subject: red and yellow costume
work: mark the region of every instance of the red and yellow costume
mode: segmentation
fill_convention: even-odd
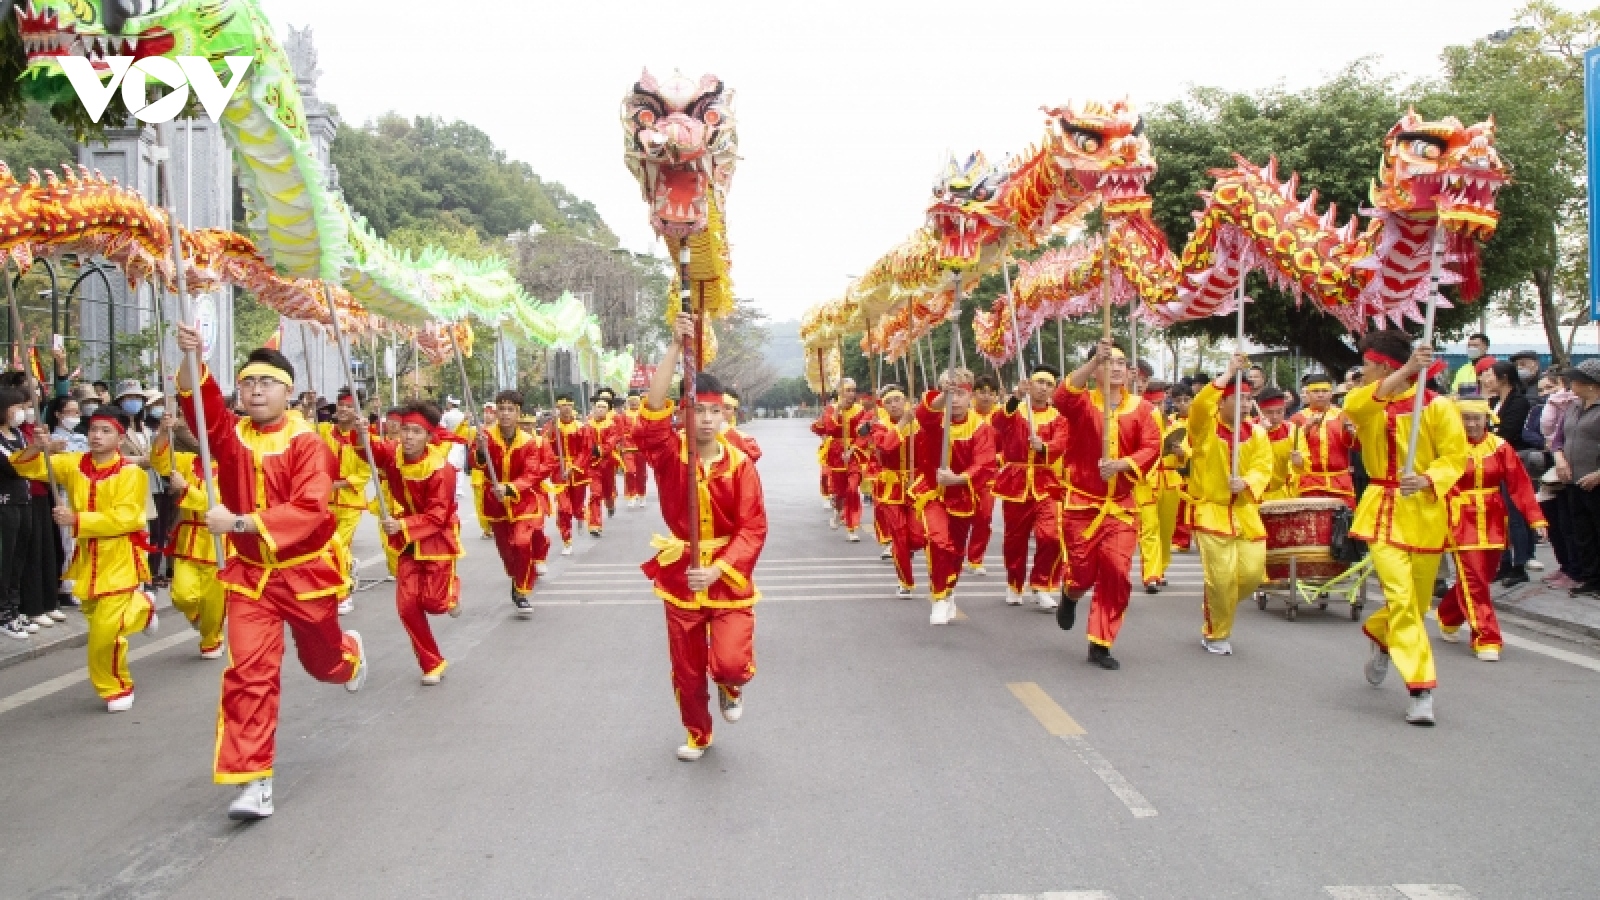
[[[536,564],[548,554],[549,541],[544,531],[545,515],[541,484],[548,478],[558,473],[559,467],[548,441],[516,428],[508,445],[499,426],[485,429],[489,460],[498,479],[511,493],[504,501],[495,494],[482,457],[483,443],[474,444],[473,474],[484,473],[479,503],[491,527],[497,549],[514,591],[521,594],[531,593],[537,578]]]
[[[961,572],[974,521],[980,509],[979,492],[993,482],[996,464],[994,432],[980,417],[970,410],[958,420],[952,416],[948,429],[948,469],[967,479],[962,485],[939,485],[937,477],[945,436],[945,411],[933,405],[940,392],[929,390],[917,406],[915,443],[916,473],[913,489],[927,542],[930,576],[930,599],[935,602],[949,599]]]
[[[720,569],[723,575],[703,592],[688,589],[689,548],[688,471],[685,437],[672,428],[673,403],[668,400],[664,409],[643,408],[636,439],[642,453],[655,474],[662,516],[671,536],[654,536],[651,545],[658,554],[640,566],[664,604],[674,687],[690,747],[710,746],[713,734],[707,677],[734,698],[755,674],[753,635],[758,591],[753,582],[753,572],[767,537],[767,518],[760,479],[753,462],[724,438],[718,440],[720,452],[715,459],[701,459],[695,477],[698,499],[698,566]]]
[[[336,537],[337,522],[329,506],[336,465],[332,452],[304,420],[291,415],[264,427],[234,414],[218,386],[207,371],[199,388],[222,505],[253,522],[256,532],[229,535],[232,551],[218,576],[227,595],[227,640],[230,662],[222,680],[214,777],[218,783],[243,783],[273,774],[285,624],[293,634],[298,656],[308,675],[328,683],[350,682],[360,663],[359,644],[339,629],[337,602],[349,589]],[[193,393],[179,391],[185,421],[196,422]]]
[[[1170,556],[1170,542],[1163,542],[1160,511],[1161,495],[1169,488],[1163,458],[1158,455],[1156,464],[1135,487],[1135,496],[1139,514],[1138,537],[1142,583],[1147,586],[1158,583],[1165,573]],[[1165,396],[1165,391],[1145,391],[1141,397],[1150,405],[1155,417],[1158,431],[1164,438],[1167,428],[1165,417],[1160,408]]]
[[[173,576],[170,591],[172,603],[200,633],[199,649],[203,652],[214,651],[222,645],[226,606],[224,592],[217,578],[216,541],[206,525],[205,515],[209,507],[199,458],[197,454],[182,451],[162,452],[158,450],[152,454],[152,463],[158,474],[169,477],[174,469],[182,474],[187,489],[176,500],[178,518],[172,531],[167,551],[174,561]]]
[[[639,452],[634,433],[640,423],[640,416],[638,412],[624,410],[620,416],[621,433],[618,448],[623,468],[623,489],[625,500],[643,500],[647,490],[648,468],[639,457]]]
[[[1358,446],[1355,435],[1355,429],[1346,413],[1331,405],[1327,410],[1302,409],[1291,420],[1300,431],[1296,447],[1302,456],[1302,465],[1292,467],[1295,496],[1307,498],[1324,498],[1339,499],[1354,508],[1356,501],[1351,471],[1350,452]]]
[[[338,467],[336,480],[347,481],[348,486],[334,492],[330,505],[337,521],[336,534],[345,557],[349,559],[355,531],[367,507],[366,488],[372,474],[356,430],[342,430],[334,423],[320,423],[317,427],[319,435],[335,456]]]
[[[992,537],[995,497],[991,490],[992,482],[977,486],[976,498],[977,508],[972,520],[965,552],[965,561],[967,568],[975,571],[983,569],[985,557]],[[978,411],[975,406],[969,413],[984,425],[989,424],[998,407],[993,407],[987,412]],[[1001,464],[1001,448],[996,436],[996,468]]]
[[[1066,422],[1053,406],[1031,406],[1031,420],[1028,411],[1009,412],[1004,408],[995,409],[989,419],[1001,461],[990,495],[1001,500],[1004,529],[1002,547],[1008,590],[1019,595],[1029,588],[1041,593],[1054,593],[1060,589],[1063,567],[1060,528],[1060,501],[1065,492],[1058,473],[1067,438]],[[1028,566],[1029,537],[1034,541],[1034,563],[1030,577]],[[1044,450],[1033,450],[1030,439],[1035,434],[1044,445]]]
[[[620,463],[619,448],[622,437],[622,430],[614,413],[608,411],[606,416],[598,422],[592,420],[588,423],[594,434],[595,452],[591,454],[590,485],[585,521],[591,533],[598,534],[603,531],[606,512],[614,513],[617,491],[616,476]]]
[[[145,628],[155,612],[154,601],[140,586],[151,579],[146,560],[145,509],[149,483],[143,471],[118,454],[103,465],[95,463],[90,453],[55,453],[50,458],[51,468],[65,504],[78,514],[71,531],[76,545],[64,578],[71,580],[88,625],[87,664],[90,681],[103,701],[117,700],[135,692],[128,666],[128,636]],[[46,463],[42,453],[20,462],[17,456],[12,459],[17,474],[36,482],[47,482]]]
[[[1161,447],[1161,431],[1154,408],[1140,398],[1125,391],[1113,412],[1111,451],[1107,455],[1104,423],[1106,403],[1100,389],[1076,389],[1068,380],[1059,387],[1053,399],[1071,436],[1062,460],[1067,485],[1063,503],[1063,529],[1067,556],[1068,596],[1076,597],[1093,587],[1093,599],[1088,625],[1088,641],[1109,649],[1114,643],[1129,603],[1131,560],[1138,534],[1135,487],[1157,463]],[[1101,476],[1098,465],[1103,455],[1130,463],[1132,472],[1115,474],[1109,484]]]
[[[825,438],[827,465],[830,475],[831,496],[845,528],[853,532],[860,526],[862,514],[861,494],[860,490],[865,456],[865,445],[856,433],[866,409],[858,402],[841,412],[834,406],[826,407],[822,417],[811,425],[812,432]]]
[[[1370,482],[1357,507],[1350,535],[1367,542],[1385,597],[1385,605],[1367,619],[1363,631],[1387,652],[1410,690],[1432,689],[1436,683],[1435,665],[1423,620],[1431,604],[1433,584],[1449,536],[1444,498],[1463,473],[1467,447],[1459,414],[1452,401],[1429,392],[1423,412],[1415,463],[1416,473],[1429,479],[1432,487],[1403,497],[1398,486],[1409,447],[1416,385],[1393,397],[1377,397],[1380,382],[1356,388],[1348,393],[1343,409],[1356,428]],[[1385,360],[1399,369],[1400,363]]]
[[[394,503],[388,510],[389,516],[400,524],[399,532],[385,535],[385,541],[397,555],[395,600],[397,611],[424,676],[441,675],[448,665],[439,650],[426,616],[446,614],[459,603],[460,589],[455,562],[461,555],[456,497],[457,471],[441,453],[424,451],[418,460],[407,459],[400,442],[376,441],[372,446],[375,463]],[[409,423],[431,427],[422,416],[413,414]]]
[[[914,440],[918,425],[913,421],[899,426],[876,420],[871,426],[869,441],[877,456],[876,477],[874,484],[874,524],[889,536],[892,557],[901,587],[909,591],[916,587],[911,556],[926,547],[926,537],[911,488],[915,477],[914,463]]]
[[[556,489],[555,499],[558,530],[564,544],[571,545],[573,520],[585,517],[585,495],[590,481],[589,474],[592,459],[597,447],[593,428],[586,422],[575,418],[569,422],[562,421],[559,417],[546,427],[545,439],[551,446],[557,461],[557,469],[550,481]]]
[[[1188,440],[1191,451],[1188,485],[1190,528],[1199,544],[1204,583],[1202,635],[1205,639],[1219,641],[1230,638],[1238,602],[1251,595],[1265,578],[1266,532],[1258,509],[1273,478],[1274,454],[1266,428],[1244,421],[1240,422],[1238,475],[1247,487],[1235,495],[1231,489],[1233,432],[1231,423],[1219,411],[1219,403],[1234,392],[1231,382],[1225,391],[1210,383],[1201,388],[1190,407]]]
[[[1187,519],[1187,484],[1184,472],[1188,466],[1189,445],[1186,436],[1177,442],[1183,453],[1162,454],[1158,468],[1157,512],[1160,538],[1160,549],[1158,577],[1163,577],[1170,565],[1173,546],[1187,550],[1191,543],[1191,532]],[[1188,416],[1173,414],[1162,433],[1164,450],[1170,436],[1181,428],[1187,434]]]
[[[1273,467],[1271,481],[1262,500],[1267,501],[1292,499],[1294,495],[1290,467],[1290,454],[1301,442],[1298,427],[1287,421],[1270,428],[1265,428],[1272,452]],[[1275,402],[1283,403],[1281,399]]]
[[[1451,536],[1450,548],[1459,578],[1437,607],[1440,630],[1453,635],[1465,622],[1471,629],[1473,650],[1499,650],[1503,641],[1489,591],[1497,571],[1507,542],[1508,520],[1502,487],[1533,529],[1547,525],[1525,468],[1513,447],[1491,432],[1476,441],[1467,443],[1465,472],[1446,496]],[[1486,416],[1488,406],[1479,402]]]

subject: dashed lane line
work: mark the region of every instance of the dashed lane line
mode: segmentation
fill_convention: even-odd
[[[1032,894],[1009,893],[1003,894],[984,894],[979,896],[979,900],[1116,900],[1115,894],[1107,891],[1089,890],[1077,890],[1073,891],[1056,891]]]
[[[1084,729],[1040,687],[1034,682],[1007,684],[1008,689],[1050,734],[1059,738],[1069,746],[1078,757],[1128,809],[1135,818],[1154,818],[1159,813],[1142,794],[1101,754],[1087,741]]]
[[[1323,889],[1334,900],[1474,900],[1473,895],[1457,884],[1395,884],[1389,885],[1355,886],[1328,886]]]
[[[0,698],[0,714],[4,713],[58,692],[88,679],[88,668],[82,668],[45,681],[4,698]],[[198,633],[191,628],[152,642],[130,652],[128,658],[130,662],[135,661],[198,637]]]

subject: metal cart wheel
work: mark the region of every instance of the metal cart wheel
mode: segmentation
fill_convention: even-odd
[[[1286,610],[1286,619],[1291,622],[1297,621],[1297,606],[1292,599],[1291,599]]]
[[[1268,602],[1268,595],[1263,591],[1256,591],[1256,599],[1259,610],[1265,610]]]

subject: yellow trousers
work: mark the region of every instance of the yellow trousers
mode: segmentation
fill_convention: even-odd
[[[472,487],[472,494],[476,516],[482,534],[487,535],[492,534],[492,527],[484,512],[484,486],[486,482],[486,476],[482,470],[475,469],[471,474],[470,478]]]
[[[1393,665],[1411,690],[1430,689],[1436,686],[1436,671],[1429,638],[1424,626],[1424,619],[1431,606],[1433,586],[1441,561],[1441,554],[1412,552],[1374,541],[1369,547],[1386,604],[1366,619],[1363,629],[1370,638],[1388,650]]]
[[[1159,494],[1157,506],[1159,526],[1160,556],[1162,575],[1170,564],[1173,544],[1178,522],[1178,515],[1183,496],[1182,491],[1177,488],[1163,489]]]
[[[344,549],[346,558],[353,558],[352,545],[355,532],[359,524],[364,510],[359,509],[335,506],[331,508],[335,515],[337,525],[336,538]]]
[[[170,592],[172,603],[200,633],[200,650],[205,651],[214,650],[222,644],[226,604],[222,584],[216,579],[216,566],[182,558],[175,560],[174,573]]]
[[[1158,503],[1152,502],[1138,507],[1138,544],[1141,561],[1141,575],[1143,583],[1148,584],[1163,576],[1170,559],[1170,541],[1165,542],[1161,541],[1161,532]]]
[[[1203,619],[1202,635],[1209,640],[1224,640],[1230,637],[1238,604],[1257,589],[1265,577],[1266,542],[1218,535],[1196,531],[1204,580]]]
[[[140,589],[82,600],[82,610],[88,622],[87,665],[90,681],[102,699],[109,701],[133,694],[134,686],[127,662],[128,650],[127,635],[144,630],[155,610],[152,599]]]

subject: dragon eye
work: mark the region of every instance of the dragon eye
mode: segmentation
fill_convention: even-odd
[[[712,109],[706,111],[702,117],[705,124],[709,126],[716,126],[722,121],[722,117],[719,111]]]
[[[1088,153],[1093,153],[1097,152],[1100,146],[1100,142],[1098,138],[1093,135],[1081,132],[1075,132],[1072,136],[1074,144],[1082,151]]]
[[[1417,140],[1412,142],[1410,149],[1413,155],[1429,160],[1438,159],[1442,153],[1442,148],[1436,144],[1428,141]]]
[[[634,116],[636,122],[640,125],[646,127],[652,126],[656,119],[655,113],[648,109],[640,109]]]

